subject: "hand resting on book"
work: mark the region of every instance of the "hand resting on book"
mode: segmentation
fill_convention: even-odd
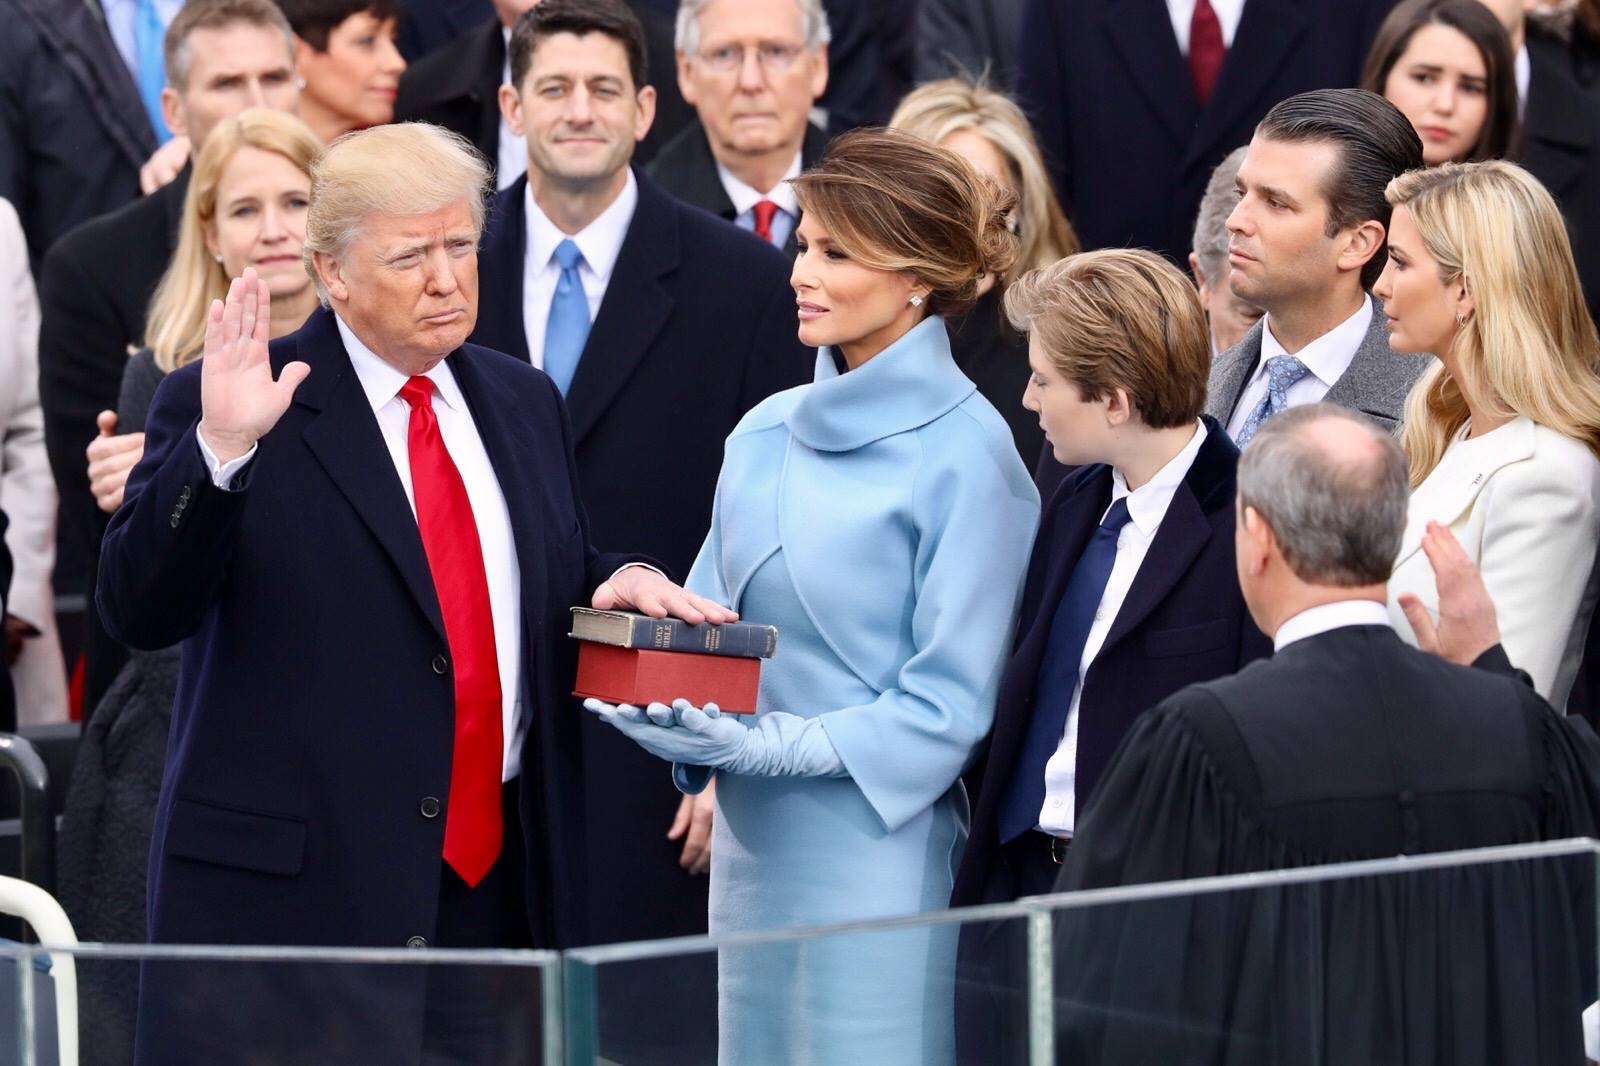
[[[678,764],[706,767],[728,773],[755,776],[846,777],[846,769],[819,721],[781,712],[762,713],[749,725],[731,716],[724,716],[714,703],[697,708],[686,700],[676,700],[671,707],[657,702],[643,709],[630,705],[615,705],[593,698],[584,701],[584,706],[655,755]]]

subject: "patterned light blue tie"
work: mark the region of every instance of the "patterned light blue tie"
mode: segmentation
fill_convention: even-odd
[[[1288,389],[1307,375],[1310,371],[1298,358],[1286,354],[1273,357],[1267,360],[1265,366],[1268,376],[1268,391],[1241,428],[1235,440],[1236,446],[1242,450],[1254,436],[1264,421],[1290,407],[1287,397]]]
[[[554,381],[563,395],[567,394],[591,327],[588,300],[577,267],[583,260],[582,253],[572,240],[564,238],[556,248],[554,258],[560,265],[560,275],[550,308],[545,334],[543,368]]]
[[[135,52],[138,85],[141,101],[150,119],[158,145],[171,139],[162,114],[161,93],[165,83],[164,56],[164,44],[165,28],[155,7],[155,0],[137,0],[135,15]]]

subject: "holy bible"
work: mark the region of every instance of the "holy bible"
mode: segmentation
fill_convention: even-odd
[[[571,636],[581,642],[574,695],[637,706],[686,699],[698,706],[713,702],[724,712],[753,714],[757,706],[761,659],[775,654],[777,634],[776,627],[739,622],[697,626],[675,619],[655,619],[629,612],[574,608]]]

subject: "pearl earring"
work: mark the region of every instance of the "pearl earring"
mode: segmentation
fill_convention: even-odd
[[[913,294],[910,298],[909,302],[912,307],[920,307],[923,302],[923,297],[919,294]]]
[[[219,254],[215,254],[213,257],[216,263],[220,265],[224,262],[223,256]]]

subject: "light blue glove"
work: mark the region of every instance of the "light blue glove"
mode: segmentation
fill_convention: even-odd
[[[734,774],[761,776],[844,777],[847,771],[819,721],[781,712],[769,712],[758,716],[752,726],[723,714],[714,703],[699,709],[683,699],[669,707],[655,702],[643,710],[632,705],[614,705],[590,698],[583,705],[655,755],[678,764],[705,767]]]

